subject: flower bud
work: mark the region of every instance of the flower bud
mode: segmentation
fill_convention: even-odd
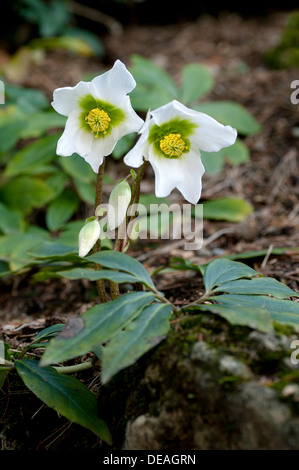
[[[93,221],[88,221],[82,228],[79,233],[78,239],[79,245],[79,257],[85,257],[93,247],[99,238],[101,230],[100,225],[97,219],[91,220]]]
[[[108,213],[108,225],[110,230],[113,230],[120,226],[125,219],[127,210],[131,199],[131,188],[127,181],[122,181],[118,183],[112,191],[109,198]]]

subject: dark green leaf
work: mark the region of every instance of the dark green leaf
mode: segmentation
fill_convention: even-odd
[[[77,209],[79,205],[80,201],[77,195],[70,189],[66,189],[60,196],[51,202],[47,210],[46,215],[46,223],[49,230],[54,231],[60,228],[70,219]]]
[[[57,136],[58,135],[54,134],[49,136],[44,137],[25,147],[21,150],[15,154],[8,164],[6,168],[4,173],[6,177],[10,177],[19,175],[24,174],[30,174],[31,169],[33,169],[37,166],[47,163],[55,159],[56,154]]]
[[[154,303],[143,310],[137,318],[133,321],[123,330],[118,332],[102,350],[102,372],[101,374],[102,382],[105,383],[115,374],[122,369],[134,363],[144,354],[164,339],[170,327],[169,320],[172,310],[170,306],[160,303]]]
[[[52,200],[55,195],[51,188],[49,188],[45,182],[37,177],[23,176],[18,177],[13,179],[4,184],[0,190],[0,199],[9,207],[14,210],[20,211],[24,214],[28,214],[33,208],[38,208],[42,207]]]
[[[35,341],[37,340],[41,340],[55,335],[59,333],[65,325],[61,323],[57,323],[40,331],[35,337]]]
[[[15,366],[17,371],[27,387],[40,399],[48,406],[52,408],[72,422],[74,422],[90,430],[106,442],[111,444],[111,439],[109,431],[104,421],[100,420],[97,416],[97,398],[78,380],[72,377],[57,373],[52,367],[41,368],[36,360],[23,359],[25,360],[16,361]]]
[[[280,282],[275,279],[267,277],[263,277],[261,278],[254,278],[249,280],[247,279],[236,280],[223,284],[215,289],[214,292],[224,292],[232,294],[270,295],[276,298],[281,299],[286,299],[292,297],[299,297],[299,294],[294,291],[288,287],[284,284]]]
[[[103,304],[97,305],[88,310],[84,315],[71,319],[59,336],[53,339],[48,347],[41,360],[43,366],[68,360],[77,357],[93,350],[94,347],[98,347],[109,339],[127,325],[127,323],[137,317],[144,307],[152,303],[155,298],[153,294],[146,292],[133,292],[135,293],[125,294],[117,299]]]
[[[272,320],[281,323],[293,326],[299,326],[299,302],[288,300],[282,300],[269,297],[262,295],[254,295],[228,294],[223,294],[215,297],[211,297],[210,300],[215,301],[226,308],[232,308],[234,305],[237,313],[237,307],[240,307],[240,313],[243,306],[254,311],[262,310],[268,313]]]
[[[93,180],[93,172],[91,168],[87,162],[81,157],[77,153],[69,157],[62,157],[59,159],[59,163],[67,174],[74,178],[87,183]]]
[[[147,286],[152,287],[153,283],[148,273],[141,263],[136,260],[130,256],[119,252],[113,251],[107,251],[94,254],[87,257],[86,256],[86,260],[95,262],[107,268],[119,270],[131,274],[137,278],[141,282]]]
[[[215,287],[233,280],[241,278],[251,278],[259,274],[254,270],[248,266],[242,263],[233,261],[223,258],[219,258],[209,263],[205,271],[204,278],[203,278],[206,290],[207,291],[211,290]]]
[[[245,303],[240,304],[236,300],[232,298],[232,301],[223,304],[199,305],[195,308],[201,311],[210,311],[219,315],[224,318],[232,324],[245,326],[265,332],[269,331],[273,329],[273,322],[267,310],[257,305],[254,307]],[[218,296],[219,300],[220,302],[222,296]]]
[[[23,218],[21,214],[19,212],[10,210],[8,207],[1,203],[0,204],[0,230],[5,234],[18,233],[23,231],[25,227],[25,223]]]
[[[130,274],[122,272],[105,270],[103,269],[98,271],[89,269],[81,268],[73,268],[75,269],[64,271],[58,271],[57,274],[61,277],[68,279],[74,280],[79,279],[87,279],[93,281],[104,279],[116,282],[117,283],[133,283],[140,282],[140,280],[134,276]]]

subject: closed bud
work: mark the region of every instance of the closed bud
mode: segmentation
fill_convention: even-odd
[[[93,247],[99,238],[101,231],[100,225],[97,219],[91,220],[93,221],[88,221],[82,228],[79,233],[78,239],[79,245],[79,257],[85,257]]]
[[[131,198],[131,188],[127,181],[122,181],[117,184],[110,194],[108,208],[108,225],[110,230],[113,230],[120,226],[124,220],[126,216],[127,210],[129,206]]]

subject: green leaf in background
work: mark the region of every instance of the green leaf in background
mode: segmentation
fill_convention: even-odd
[[[241,198],[235,198],[226,197],[207,201],[203,203],[203,216],[205,219],[224,220],[232,222],[241,222],[253,212],[253,208],[248,202]]]
[[[234,280],[227,283],[222,284],[213,291],[216,292],[224,292],[232,294],[270,295],[278,299],[286,299],[292,297],[299,297],[299,294],[294,291],[284,284],[280,282],[273,278],[265,277],[261,277],[261,278],[243,279]]]
[[[30,251],[30,255],[41,260],[49,259],[51,261],[66,257],[68,255],[74,255],[74,248],[55,241],[45,241],[45,242],[36,247]],[[76,254],[75,257],[79,258]],[[82,221],[81,224],[82,227]]]
[[[102,57],[104,54],[104,48],[99,36],[86,29],[79,28],[75,27],[69,27],[65,32],[65,34],[69,37],[76,37],[82,40],[89,45],[90,48],[94,56],[98,57]]]
[[[131,274],[137,278],[141,282],[150,288],[154,286],[153,282],[148,273],[142,264],[130,256],[126,255],[126,254],[114,251],[107,251],[94,254],[87,257],[86,256],[86,260],[95,262],[102,266],[107,268],[119,270]]]
[[[233,261],[223,258],[219,258],[209,263],[205,271],[203,279],[206,291],[211,291],[214,287],[228,282],[234,280],[241,278],[251,278],[259,274],[255,270],[244,264],[239,262]]]
[[[27,21],[38,26],[39,35],[43,37],[55,36],[63,33],[71,18],[71,14],[66,6],[66,2],[59,0],[51,0],[48,2],[42,2],[39,0],[22,0],[18,5],[17,10],[19,15],[23,17]]]
[[[214,83],[213,77],[209,71],[206,67],[200,64],[195,63],[191,63],[183,67],[182,72],[182,88],[180,94],[180,98],[183,103],[187,105],[195,101],[211,91],[213,87]]]
[[[36,89],[30,88],[21,87],[16,85],[5,83],[5,92],[6,100],[8,104],[14,104],[22,111],[27,115],[33,112],[43,109],[48,108],[49,104],[48,99],[42,91]]]
[[[34,339],[34,341],[41,340],[43,340],[50,337],[55,336],[59,333],[65,325],[62,323],[57,323],[38,332]]]
[[[0,202],[0,230],[5,234],[9,234],[22,232],[25,228],[25,222],[20,212],[10,210],[8,207]]]
[[[89,164],[81,157],[77,154],[73,154],[72,156],[68,157],[63,157],[59,158],[59,162],[65,172],[72,177],[86,183],[92,181],[94,177],[94,173],[91,168]]]
[[[139,55],[132,55],[131,58],[132,66],[130,70],[136,81],[137,85],[130,95],[133,107],[138,110],[146,110],[149,108],[153,109],[163,105],[172,100],[178,98],[178,90],[168,73],[160,67],[156,65],[151,61]]]
[[[112,156],[117,160],[123,157],[133,146],[136,137],[136,133],[131,133],[126,135],[119,140],[118,140],[116,145],[112,153]]]
[[[64,49],[73,53],[87,57],[93,57],[93,52],[92,48],[88,42],[82,38],[71,36],[67,36],[65,35],[63,36],[47,38],[38,38],[30,41],[30,47],[36,49],[43,49],[48,50],[55,49]]]
[[[26,124],[23,127],[20,137],[25,139],[30,138],[35,138],[39,137],[49,130],[53,128],[63,128],[65,125],[66,117],[61,115],[54,111],[50,110],[51,111],[38,112],[31,114],[29,120],[27,116]],[[57,143],[58,136],[56,141]]]
[[[33,169],[37,166],[48,163],[54,160],[56,156],[56,150],[58,135],[54,134],[49,136],[44,137],[25,147],[21,150],[17,152],[9,162],[4,172],[5,177],[9,177],[16,176],[23,174],[30,174],[31,169]]]
[[[51,231],[55,231],[62,227],[71,217],[75,212],[79,206],[80,201],[77,195],[70,189],[66,189],[61,195],[52,201],[49,205],[47,209],[46,216],[46,222],[47,226]]]
[[[76,423],[90,430],[106,442],[111,445],[111,437],[108,429],[106,423],[97,417],[97,398],[78,380],[72,377],[57,373],[52,367],[43,368],[39,367],[38,361],[26,359],[15,362],[15,366],[18,373],[28,388],[40,399],[48,406],[72,422]]]
[[[89,204],[93,205],[95,200],[95,193],[96,195],[95,185],[91,183],[84,182],[78,179],[74,179],[74,183],[77,191],[81,199],[82,200],[88,204]]]
[[[243,141],[237,138],[236,142],[231,146],[222,149],[217,152],[207,152],[201,151],[201,156],[203,164],[207,173],[215,173],[223,170],[225,162],[227,162],[232,165],[239,165],[248,161],[249,161],[250,155],[249,150],[243,142]]]
[[[19,176],[9,181],[0,188],[0,198],[2,202],[12,209],[22,212],[23,214],[27,214],[34,208],[38,208],[42,207],[51,201],[55,197],[55,193],[52,190],[43,180],[28,176]]]
[[[16,233],[7,235],[0,237],[0,259],[8,262],[11,271],[16,271],[21,269],[30,264],[35,264],[34,260],[27,252],[34,247],[46,240],[49,236],[48,232],[41,230],[34,230],[34,227],[30,226],[25,233]]]
[[[172,312],[171,306],[160,303],[155,303],[145,308],[136,319],[129,323],[125,329],[120,331],[113,337],[109,343],[102,348],[102,371],[101,373],[102,383],[106,383],[112,376],[122,369],[134,363],[144,354],[163,340],[170,327],[169,318]]]
[[[261,128],[260,125],[252,115],[241,105],[237,103],[228,101],[215,101],[211,102],[207,102],[201,103],[192,107],[198,111],[205,113],[209,115],[223,124],[228,124],[237,129],[240,134],[247,135],[253,135],[259,132]]]
[[[79,317],[74,317],[70,319],[68,323],[59,336],[55,337],[50,343],[41,360],[41,365],[44,366],[68,360],[77,357],[93,350],[94,347],[98,347],[103,343],[110,339],[130,322],[139,315],[143,308],[152,303],[155,298],[153,294],[146,292],[135,292],[133,293],[125,294],[115,300],[102,304],[96,305]]]
[[[25,119],[20,118],[16,118],[13,122],[8,122],[5,124],[1,124],[0,131],[0,152],[5,152],[13,148],[19,139],[22,132],[26,124]]]

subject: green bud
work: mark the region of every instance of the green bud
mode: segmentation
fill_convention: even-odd
[[[110,230],[114,230],[115,228],[119,227],[126,217],[126,213],[131,200],[131,186],[124,180],[119,182],[112,191],[109,198],[108,213],[108,225]]]
[[[97,219],[87,222],[82,228],[79,233],[78,239],[79,245],[79,257],[85,257],[93,247],[99,238],[101,230],[100,225]]]

